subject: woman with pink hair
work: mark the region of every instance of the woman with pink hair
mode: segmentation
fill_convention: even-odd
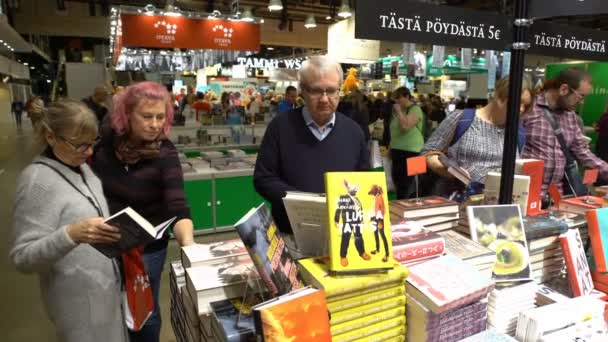
[[[173,118],[174,111],[170,93],[161,85],[154,82],[142,82],[127,87],[116,101],[110,122],[101,131],[101,140],[92,159],[92,166],[101,180],[111,213],[115,213],[129,206],[153,224],[157,225],[171,218],[176,217],[173,233],[181,246],[194,244],[193,233],[193,224],[190,217],[190,211],[184,195],[183,176],[176,148],[167,137]],[[143,250],[143,263],[150,282],[154,304],[154,311],[140,331],[130,333],[131,342],[144,341],[159,341],[161,321],[158,297],[162,270],[165,261],[169,235],[165,236],[145,246]]]

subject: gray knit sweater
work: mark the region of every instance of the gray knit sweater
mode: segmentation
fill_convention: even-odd
[[[99,216],[96,207],[63,178],[48,166],[34,163],[25,168],[18,179],[14,205],[13,230],[13,240],[10,252],[10,259],[19,271],[27,273],[38,273],[43,301],[47,314],[56,327],[58,341],[74,342],[93,341],[106,342],[113,341],[126,342],[128,339],[121,309],[120,275],[116,262],[106,257],[87,244],[75,244],[67,234],[66,226],[81,220]],[[80,166],[81,175],[55,160],[41,156],[35,159],[51,165],[57,169],[85,194],[93,198],[104,216],[108,217],[108,210],[100,182],[86,164]]]

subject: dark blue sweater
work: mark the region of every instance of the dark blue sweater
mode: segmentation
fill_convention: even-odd
[[[306,125],[302,115],[302,109],[298,108],[286,114],[277,116],[269,123],[262,142],[256,163],[254,174],[254,185],[257,192],[272,204],[272,213],[279,230],[288,233],[292,232],[282,201],[287,191],[299,191],[319,193],[325,193],[324,178],[324,173],[330,171],[356,171],[369,169],[369,151],[361,128],[351,119],[340,113],[336,113],[335,125],[327,137],[321,141],[317,139]]]

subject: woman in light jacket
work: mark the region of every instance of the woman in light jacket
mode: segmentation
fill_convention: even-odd
[[[56,330],[57,339],[62,342],[105,341],[127,342],[128,336],[121,308],[121,289],[120,272],[115,260],[107,258],[90,245],[115,242],[121,237],[116,228],[103,223],[103,217],[108,217],[108,209],[100,181],[85,162],[91,155],[97,139],[98,130],[96,117],[84,104],[69,99],[55,103],[43,111],[38,129],[40,140],[47,146],[43,153],[24,169],[18,178],[14,204],[13,225],[13,239],[10,250],[10,259],[20,272],[38,274],[44,307]]]

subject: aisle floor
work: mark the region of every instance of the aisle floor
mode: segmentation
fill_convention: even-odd
[[[0,234],[0,296],[0,330],[2,334],[1,340],[7,342],[56,341],[52,325],[46,316],[40,300],[40,294],[37,276],[17,273],[8,260],[8,245],[10,241],[12,222],[12,203],[14,195],[16,179],[19,173],[32,159],[41,150],[36,147],[35,140],[30,122],[24,118],[23,129],[18,131],[12,118],[9,113],[0,113],[0,226],[4,227],[4,234]],[[167,262],[164,269],[163,280],[161,291],[161,304],[163,320],[161,335],[161,341],[166,342],[175,341],[169,318],[169,285],[168,262],[179,257],[179,248],[173,239],[169,246]],[[234,233],[219,234],[197,237],[197,242],[213,241],[235,237]]]

